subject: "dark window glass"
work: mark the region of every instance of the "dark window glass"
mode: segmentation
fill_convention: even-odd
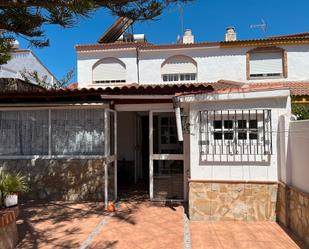
[[[224,120],[224,128],[227,129],[232,129],[233,127],[233,121],[231,120]]]
[[[214,120],[213,123],[214,129],[222,129],[222,121],[220,120]]]
[[[247,133],[245,132],[238,132],[238,139],[241,140],[247,140]]]
[[[250,120],[249,123],[249,128],[252,129],[257,129],[258,127],[258,125],[257,120]]]
[[[238,120],[238,129],[246,129],[247,128],[246,121],[247,120]]]
[[[185,78],[184,74],[181,74],[180,76],[180,80],[183,81],[185,80]]]
[[[225,132],[224,135],[224,139],[227,140],[233,140],[233,132]]]
[[[191,80],[195,80],[196,79],[196,75],[195,74],[191,74]]]
[[[168,79],[167,75],[163,75],[163,81],[168,81]]]
[[[185,76],[186,80],[190,80],[191,76],[190,78],[190,74],[186,74]]]
[[[214,139],[217,140],[222,140],[222,132],[214,132]]]
[[[252,140],[257,140],[258,138],[258,134],[256,133],[250,133],[249,135],[249,139]]]

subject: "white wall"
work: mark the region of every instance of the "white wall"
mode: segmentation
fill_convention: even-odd
[[[291,121],[289,129],[289,137],[287,149],[287,171],[289,175],[287,181],[282,180],[287,183],[292,185],[301,190],[309,193],[309,119],[304,121]]]
[[[300,45],[285,45],[279,46],[287,50],[288,78],[286,79],[281,78],[275,79],[251,80],[247,81],[246,76],[246,52],[254,47],[227,48],[211,47],[153,50],[140,50],[139,55],[139,67],[140,83],[164,83],[161,78],[161,66],[164,61],[171,56],[178,55],[184,55],[192,57],[197,63],[198,69],[197,82],[215,82],[222,79],[246,82],[273,81],[271,82],[284,81],[309,80],[309,45]],[[78,81],[81,87],[87,87],[92,81],[92,66],[96,61],[105,57],[115,57],[123,61],[127,67],[127,83],[138,82],[137,72],[136,53],[135,47],[125,50],[119,50],[78,52],[78,60],[77,64],[78,72]],[[100,86],[106,86],[105,84]]]
[[[23,79],[20,73],[20,72],[24,71],[24,69],[28,72],[30,72],[37,71],[40,78],[47,76],[46,81],[47,83],[51,83],[54,81],[54,77],[42,63],[35,57],[31,51],[26,51],[24,52],[18,52],[12,53],[12,57],[8,62],[7,64],[1,65],[4,69],[0,71],[0,77],[9,77]],[[9,75],[8,70],[5,70],[6,69],[10,69],[12,71]],[[13,71],[16,71],[15,75],[14,76]]]
[[[216,102],[192,103],[190,107],[190,122],[191,126],[190,139],[191,175],[191,179],[196,180],[249,180],[278,181],[277,146],[277,135],[278,120],[280,115],[289,114],[290,110],[289,98],[286,97],[278,98],[271,98],[255,100],[251,99],[245,100],[224,101]],[[239,157],[234,161],[232,155],[227,162],[226,158],[219,162],[205,162],[200,161],[199,134],[199,129],[200,127],[198,122],[200,110],[232,110],[265,109],[269,109],[270,107],[272,111],[272,136],[273,154],[270,156],[261,156],[256,158],[252,158],[244,160]]]
[[[138,82],[137,76],[136,53],[136,49],[132,50],[123,51],[119,50],[113,51],[105,51],[83,52],[79,52],[77,55],[77,79],[80,87],[96,87],[109,86],[113,84],[92,84],[92,68],[95,63],[99,60],[104,58],[113,57],[117,58],[125,64],[126,68],[126,82],[131,83]]]

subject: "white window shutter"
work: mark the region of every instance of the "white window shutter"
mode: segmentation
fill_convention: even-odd
[[[161,73],[164,74],[179,74],[188,73],[188,74],[192,73],[196,74],[197,73],[197,69],[196,65],[192,59],[186,56],[175,56],[166,60],[163,64]]]
[[[101,60],[93,69],[93,81],[117,80],[125,80],[126,78],[126,70],[125,66],[122,62],[115,58],[108,58]]]
[[[278,52],[251,53],[250,56],[250,74],[273,74],[278,73],[282,74],[283,72],[282,52]]]

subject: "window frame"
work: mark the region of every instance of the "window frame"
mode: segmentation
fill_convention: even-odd
[[[268,155],[272,155],[273,151],[272,146],[273,142],[272,133],[272,128],[271,109],[248,109],[244,110],[201,110],[200,113],[200,156],[209,155]],[[239,127],[239,121],[243,121],[246,120],[246,126]],[[224,134],[233,134],[231,138],[227,138]],[[240,134],[246,134],[244,139],[239,137]],[[226,121],[231,122],[232,125],[225,125]],[[252,134],[257,136],[251,139]],[[255,125],[251,126],[253,120]]]
[[[127,71],[127,67],[125,63],[121,60],[116,57],[105,57],[100,59],[93,64],[91,68],[92,83],[93,85],[104,84],[109,84],[122,83],[126,83]],[[94,71],[100,64],[104,64],[105,61],[109,61],[107,60],[112,60],[122,66],[125,72],[124,75],[125,78],[113,79],[95,80],[94,77]]]
[[[285,49],[278,47],[272,46],[270,47],[258,47],[250,50],[246,52],[246,76],[247,80],[253,80],[270,79],[274,79],[287,78],[288,76],[287,57],[287,52]],[[252,52],[253,53],[275,53],[273,52],[281,53],[282,55],[282,74],[278,75],[260,76],[254,76],[252,77],[250,65],[250,60]]]
[[[108,148],[107,139],[104,140],[104,152],[100,155],[79,155],[73,154],[69,155],[53,155],[51,152],[51,146],[52,148],[51,139],[52,136],[51,131],[52,131],[51,126],[51,110],[69,110],[92,109],[97,109],[103,111],[105,120],[109,112],[115,112],[109,109],[106,104],[90,104],[92,105],[78,106],[57,106],[35,107],[9,108],[0,108],[0,111],[37,111],[39,110],[44,111],[48,111],[48,124],[49,128],[48,141],[48,154],[44,155],[38,154],[40,155],[0,155],[0,160],[19,159],[102,159],[110,157]],[[102,124],[104,132],[107,128],[108,124],[105,122]]]
[[[176,74],[163,74],[161,75],[163,83],[164,82],[193,82],[197,81],[197,73],[180,73]],[[187,77],[188,75],[190,79],[186,79]],[[177,79],[177,80],[174,79],[178,78]]]

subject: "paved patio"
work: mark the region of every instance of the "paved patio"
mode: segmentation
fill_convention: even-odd
[[[303,249],[307,248],[291,234],[289,234],[275,222],[231,222],[227,221],[213,222],[192,222],[191,220],[190,224],[192,248],[195,249],[258,249]]]
[[[126,248],[124,249],[159,248],[171,249],[182,248],[192,248],[196,249],[231,248],[259,248],[263,249],[270,248],[302,248],[306,248],[282,229],[278,224],[267,222],[254,222],[250,223],[240,222],[191,222],[186,232],[184,221],[184,209],[182,205],[172,204],[151,203],[143,200],[131,200],[121,203],[118,208],[116,213],[108,213],[104,212],[102,204],[93,202],[76,203],[66,202],[57,202],[41,203],[31,202],[21,205],[21,214],[18,223],[20,238],[20,242],[17,248],[54,248],[107,249]],[[191,237],[191,244],[184,243],[184,239],[190,242]]]

